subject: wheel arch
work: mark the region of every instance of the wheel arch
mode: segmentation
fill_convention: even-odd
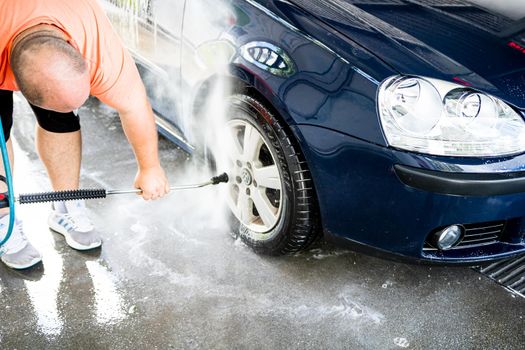
[[[227,81],[233,93],[244,93],[256,99],[265,105],[272,112],[289,134],[293,136],[294,145],[303,152],[304,143],[300,141],[304,138],[298,133],[298,129],[291,127],[296,124],[283,101],[279,98],[277,93],[261,78],[245,67],[236,66],[232,66],[228,75],[224,74],[215,74],[210,76],[196,87],[192,104],[192,109],[193,115],[198,115],[199,110],[203,106],[208,94],[215,86],[221,82]]]
[[[314,173],[310,169],[310,164],[308,164],[304,150],[306,144],[302,135],[298,134],[299,128],[294,128],[295,122],[288,111],[284,103],[279,99],[277,95],[266,82],[255,74],[244,67],[234,66],[230,70],[229,75],[220,75],[216,74],[209,77],[205,80],[195,89],[193,105],[193,113],[197,112],[202,107],[208,93],[219,83],[226,80],[230,86],[232,93],[243,93],[257,100],[270,110],[273,115],[279,122],[282,128],[286,130],[294,147],[300,152],[299,158],[308,165],[310,175],[313,188],[312,192],[315,197],[315,201],[317,205],[319,236],[323,235],[323,220],[319,206],[319,197]]]

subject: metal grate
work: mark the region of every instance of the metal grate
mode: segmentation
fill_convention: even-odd
[[[497,262],[484,267],[478,268],[478,271],[521,296],[525,298],[525,255],[520,257],[508,260]]]
[[[499,242],[502,233],[505,227],[505,221],[501,221],[499,222],[495,222],[480,224],[471,224],[463,225],[465,229],[465,233],[463,238],[459,244],[454,248],[462,248],[490,244],[494,243]]]

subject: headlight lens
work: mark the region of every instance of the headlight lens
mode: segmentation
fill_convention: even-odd
[[[424,80],[412,78],[402,80],[398,80],[390,89],[391,97],[386,102],[387,108],[397,125],[403,130],[409,133],[428,133],[436,126],[440,119],[441,115],[441,99],[437,90],[428,82]]]
[[[382,125],[389,144],[394,147],[407,150],[436,155],[453,156],[500,156],[525,152],[525,123],[520,115],[502,101],[492,96],[469,89],[456,84],[429,78],[396,76],[389,79],[380,86],[379,95],[379,108]]]

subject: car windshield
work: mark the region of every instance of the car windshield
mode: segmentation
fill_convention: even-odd
[[[504,16],[515,21],[525,20],[525,2],[522,0],[505,0],[501,1],[487,0],[468,0],[472,3],[489,10],[494,13]]]
[[[405,1],[399,0],[335,0],[348,3],[384,19],[387,14],[393,14],[397,15],[404,11],[414,10],[414,5],[419,5],[425,7],[434,9],[436,13],[440,13],[470,24],[480,29],[488,32],[507,41],[512,41],[525,47],[525,1],[521,0],[503,0],[499,1],[491,0],[409,0]],[[429,19],[425,17],[421,19],[422,26],[426,26]],[[397,19],[391,19],[390,22],[397,22]],[[412,16],[411,20],[416,19]]]

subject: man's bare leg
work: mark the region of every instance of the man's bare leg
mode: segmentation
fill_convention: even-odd
[[[69,190],[78,189],[80,173],[82,145],[81,134],[80,130],[68,133],[56,133],[47,131],[37,125],[36,134],[36,145],[39,155],[45,166],[51,182],[52,187],[56,191]]]
[[[68,133],[55,133],[47,131],[37,126],[36,138],[37,150],[47,170],[54,191],[72,190],[79,188],[79,182],[82,146],[80,130]],[[64,235],[69,246],[78,250],[88,250],[102,246],[102,241],[99,234],[87,216],[83,202],[61,202],[56,204],[48,220],[49,227],[54,231]]]
[[[4,247],[5,253],[0,258],[7,266],[16,269],[26,269],[38,263],[42,260],[42,256],[33,246],[30,242],[26,241],[21,225],[16,219],[10,239],[6,242]],[[0,219],[2,222],[2,234],[0,234],[0,239],[3,240],[7,231],[7,228],[9,224],[9,208],[2,208],[0,211]],[[13,175],[14,161],[14,156],[11,138],[6,143],[7,150],[8,150],[9,162],[11,166],[11,172]],[[1,167],[0,174],[5,175],[5,170],[2,156],[0,162]],[[7,191],[7,185],[3,181],[0,185],[0,191],[5,192]]]

